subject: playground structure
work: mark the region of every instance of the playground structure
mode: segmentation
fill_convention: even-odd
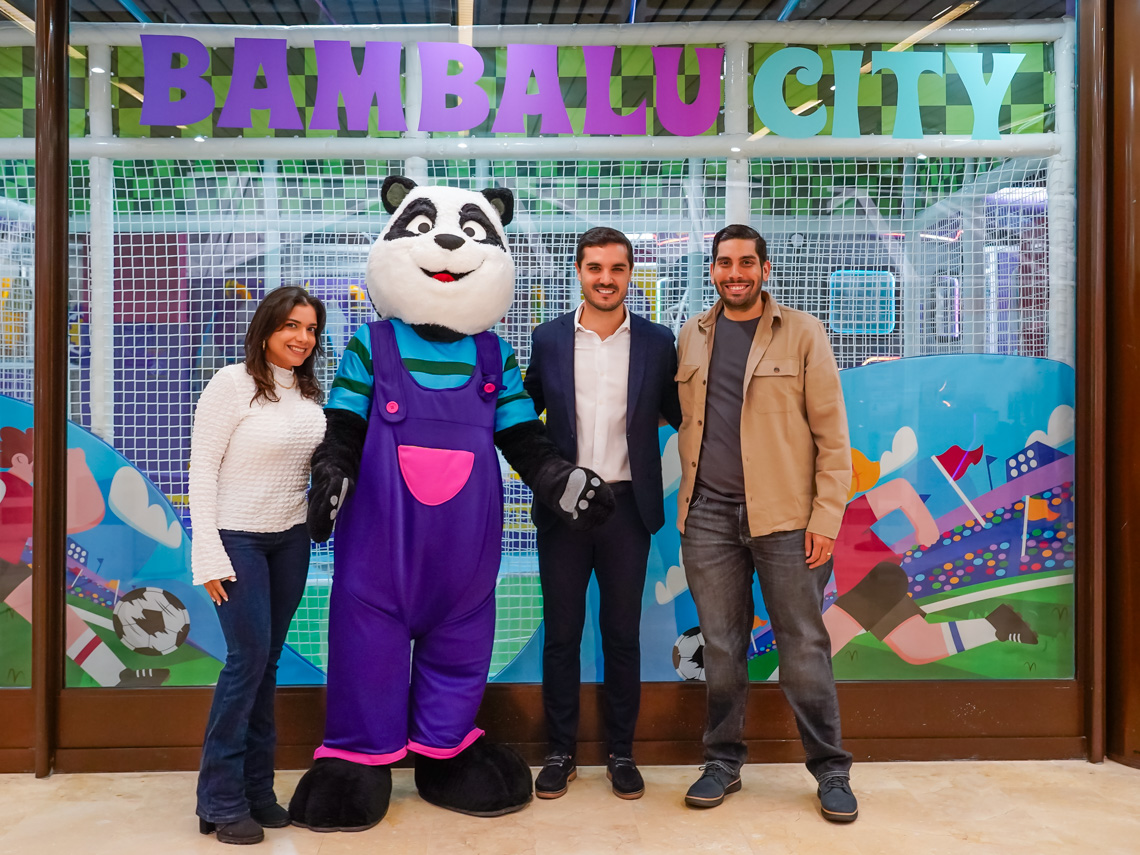
[[[128,76],[141,27],[76,26],[71,41],[85,51],[90,138],[72,140],[71,418],[124,453],[184,514],[192,407],[204,383],[222,365],[238,360],[247,319],[264,292],[283,284],[304,284],[329,304],[327,381],[335,371],[337,355],[357,327],[374,316],[361,282],[368,248],[387,220],[377,197],[383,177],[398,171],[425,182],[508,187],[516,193],[516,217],[508,231],[517,271],[516,302],[498,329],[526,366],[532,326],[572,308],[579,300],[572,267],[576,235],[594,225],[612,225],[632,236],[637,264],[630,306],[675,329],[715,298],[707,276],[711,236],[725,222],[750,221],[768,238],[773,291],[782,302],[813,313],[825,323],[842,369],[900,357],[954,353],[1035,356],[1072,364],[1074,351],[1073,39],[1071,23],[942,28],[936,39],[946,45],[1037,44],[1047,85],[1038,124],[1007,128],[999,141],[933,133],[921,140],[757,137],[746,78],[752,54],[761,43],[830,44],[836,37],[828,28],[801,24],[750,27],[548,28],[524,37],[562,44],[722,43],[726,48],[723,134],[687,138],[419,136],[413,131],[401,138],[331,137],[142,138],[123,116],[137,105],[97,67]],[[0,393],[31,401],[31,306],[34,176],[29,140],[8,140],[0,169]],[[541,615],[526,488],[506,476],[505,560],[494,668],[502,668],[530,638]],[[290,640],[310,661],[323,666],[323,616],[332,569],[329,548],[315,549],[310,584]],[[843,43],[871,45],[898,41],[892,25],[846,25]],[[213,49],[259,30],[233,27],[195,34]],[[291,50],[311,50],[313,29],[289,30]],[[20,43],[21,34],[5,31],[0,48]],[[362,43],[365,34],[347,27],[340,35]],[[405,45],[432,39],[418,31]]]

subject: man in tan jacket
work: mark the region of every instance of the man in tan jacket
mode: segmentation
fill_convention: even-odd
[[[823,817],[836,822],[854,821],[858,806],[849,784],[850,754],[842,748],[839,713],[827,633],[820,615],[825,588],[832,571],[831,551],[841,523],[850,481],[851,459],[845,410],[837,366],[823,325],[813,316],[780,305],[762,288],[771,273],[764,239],[748,225],[729,225],[714,237],[711,276],[720,298],[711,309],[687,321],[680,335],[678,381],[683,420],[678,439],[682,470],[678,516],[684,565],[703,635],[708,704],[703,775],[688,791],[685,802],[694,807],[712,807],[740,788],[740,769],[747,756],[742,736],[749,683],[746,658],[753,621],[752,576],[757,573],[780,656],[780,683],[795,715],[807,756],[807,767],[817,779]]]

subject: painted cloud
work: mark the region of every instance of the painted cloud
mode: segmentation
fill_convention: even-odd
[[[1026,447],[1038,441],[1056,449],[1074,438],[1074,409],[1067,405],[1060,405],[1053,410],[1048,421],[1047,431],[1035,430],[1026,441]]]
[[[908,426],[904,426],[898,430],[894,436],[891,450],[884,452],[880,459],[880,477],[899,468],[914,459],[917,455],[918,447],[917,439],[913,429]]]
[[[663,605],[668,603],[687,590],[688,586],[682,558],[679,550],[678,564],[670,567],[667,572],[665,582],[657,582],[655,588],[655,594],[657,602]]]
[[[109,495],[109,504],[112,511],[129,526],[165,546],[176,549],[182,538],[182,529],[177,521],[167,522],[166,510],[159,504],[150,504],[148,483],[139,471],[130,467],[120,467],[113,477]]]

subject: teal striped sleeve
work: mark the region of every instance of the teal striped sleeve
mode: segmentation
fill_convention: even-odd
[[[366,324],[360,328],[349,342],[342,356],[331,390],[326,408],[344,409],[357,414],[366,420],[369,418],[374,382],[371,349],[371,336],[369,328]]]
[[[512,347],[506,340],[500,337],[499,341],[503,357],[503,377],[497,405],[495,428],[497,432],[524,422],[533,420],[537,418],[532,400],[523,388],[521,371]]]

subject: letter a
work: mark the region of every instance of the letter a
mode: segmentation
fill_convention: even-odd
[[[289,82],[287,63],[287,39],[234,38],[234,64],[229,92],[217,123],[219,127],[252,127],[251,110],[270,110],[268,128],[302,130],[303,126]],[[256,88],[258,73],[263,68],[266,87]]]

